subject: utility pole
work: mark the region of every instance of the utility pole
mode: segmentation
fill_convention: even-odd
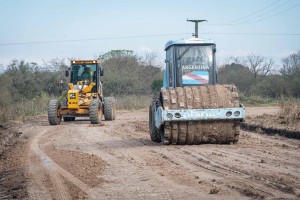
[[[191,20],[187,19],[187,21],[192,22],[196,23],[195,24],[195,33],[194,34],[195,38],[198,38],[198,23],[205,22],[206,21],[207,23],[207,20]]]

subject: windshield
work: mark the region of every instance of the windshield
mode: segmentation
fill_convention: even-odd
[[[96,64],[75,64],[73,65],[72,66],[72,71],[73,69],[71,76],[71,81],[73,84],[77,84],[78,81],[87,81],[88,83],[95,82],[96,82],[94,75],[94,73],[96,70]]]
[[[177,80],[183,82],[179,85],[194,85],[205,84],[209,83],[209,74],[212,70],[213,64],[213,45],[200,46],[200,45],[186,45],[182,46],[176,46],[176,56],[178,71],[177,76]]]

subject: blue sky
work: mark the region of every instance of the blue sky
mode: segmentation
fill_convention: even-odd
[[[0,0],[0,24],[1,28],[0,35],[0,64],[6,64],[13,59],[23,59],[40,63],[51,58],[69,58],[92,59],[113,49],[129,49],[141,54],[152,51],[158,53],[160,59],[164,60],[164,46],[167,41],[173,39],[189,38],[191,35],[182,33],[192,33],[194,29],[193,24],[186,22],[186,19],[205,19],[209,21],[200,26],[200,37],[206,39],[214,39],[217,45],[217,54],[219,63],[225,62],[226,58],[230,56],[245,56],[250,53],[258,54],[273,58],[278,62],[283,57],[300,50],[300,0],[294,0],[181,0],[153,0],[149,1],[143,0],[45,0]],[[166,35],[168,34],[178,34],[174,35],[155,37],[125,38],[117,38],[126,36]],[[96,39],[100,40],[51,43],[52,41],[79,40],[84,39]],[[26,42],[50,42],[50,43],[13,45],[5,45],[3,44],[20,43]],[[249,35],[223,34],[221,33],[249,33]],[[269,35],[270,33],[291,34],[299,35]],[[251,33],[265,33],[266,35],[251,35]],[[115,39],[102,39],[111,36]]]

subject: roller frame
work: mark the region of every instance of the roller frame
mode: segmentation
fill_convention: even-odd
[[[206,109],[192,109],[170,110],[164,110],[162,106],[161,106],[156,109],[155,118],[155,125],[158,129],[166,122],[170,122],[191,121],[213,120],[233,120],[233,119],[242,121],[245,117],[245,110],[242,104],[241,107],[237,108],[228,108]],[[237,111],[241,113],[237,116],[233,115]],[[228,112],[232,112],[230,116],[226,116]],[[177,115],[177,117],[174,116]]]

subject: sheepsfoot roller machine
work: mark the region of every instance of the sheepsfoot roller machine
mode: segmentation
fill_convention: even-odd
[[[187,145],[208,143],[223,144],[235,143],[239,141],[240,126],[240,122],[244,119],[245,115],[244,107],[240,104],[238,92],[235,85],[225,85],[217,84],[216,65],[215,56],[216,50],[216,46],[214,42],[210,40],[203,40],[198,38],[198,23],[206,20],[188,20],[196,23],[195,37],[187,40],[177,40],[167,42],[165,47],[166,55],[166,66],[164,74],[163,86],[158,97],[155,98],[150,106],[149,113],[149,125],[151,140],[155,142],[160,142],[164,144],[189,144]]]

